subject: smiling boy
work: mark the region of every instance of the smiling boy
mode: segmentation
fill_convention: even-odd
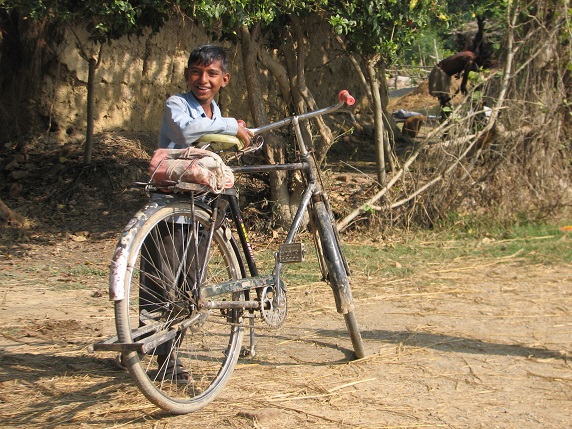
[[[159,148],[184,149],[193,145],[198,138],[207,133],[234,135],[243,141],[246,148],[253,133],[246,128],[244,121],[222,116],[220,109],[214,99],[219,90],[227,85],[230,79],[230,75],[227,70],[227,59],[224,49],[215,45],[205,45],[192,50],[184,74],[189,91],[169,97],[165,105],[159,140]],[[156,226],[154,234],[147,237],[141,251],[141,272],[146,274],[140,279],[139,303],[140,311],[155,312],[164,307],[163,297],[166,292],[158,280],[172,278],[173,271],[165,271],[164,266],[171,267],[178,273],[178,267],[186,264],[187,267],[196,266],[194,253],[183,251],[188,244],[187,231],[182,220],[178,220],[168,225],[165,221]],[[189,383],[191,374],[178,354],[179,344],[183,337],[178,335],[176,339],[169,340],[157,346],[153,352],[157,359],[158,368],[161,378],[176,383]],[[179,277],[177,282],[183,282],[183,277],[191,275],[195,272],[191,269]],[[186,281],[193,285],[192,278]],[[175,249],[166,253],[165,249]]]
[[[187,67],[184,72],[189,92],[183,93],[169,97],[165,105],[163,119],[159,139],[159,148],[174,148],[181,149],[190,146],[201,136],[208,133],[233,135],[238,137],[247,147],[252,136],[252,132],[247,129],[243,121],[228,117],[223,117],[219,108],[214,99],[219,90],[227,85],[230,79],[226,54],[222,47],[215,45],[203,45],[193,50],[190,54]]]

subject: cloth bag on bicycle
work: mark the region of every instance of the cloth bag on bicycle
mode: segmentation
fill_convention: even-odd
[[[224,162],[220,156],[213,152],[191,146],[185,149],[156,149],[149,164],[149,174],[151,181],[156,183],[177,182],[195,183],[207,186],[215,193],[219,193],[227,188],[231,188],[234,184],[234,175],[232,171]]]

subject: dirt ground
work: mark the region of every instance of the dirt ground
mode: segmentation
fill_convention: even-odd
[[[115,158],[98,161],[90,176],[96,184],[72,195],[61,194],[60,189],[73,189],[75,182],[66,180],[62,163],[74,157],[64,145],[53,159],[43,153],[29,153],[35,183],[44,178],[43,193],[12,199],[10,205],[44,228],[32,228],[16,239],[0,231],[0,421],[3,428],[328,428],[567,428],[572,426],[572,265],[550,266],[525,264],[518,256],[486,260],[461,257],[452,261],[427,262],[419,275],[409,276],[407,264],[373,251],[372,257],[380,257],[379,270],[353,273],[352,282],[358,320],[369,355],[364,360],[350,361],[351,345],[341,316],[335,312],[332,293],[324,282],[291,285],[287,276],[289,312],[285,325],[278,330],[258,329],[257,357],[240,361],[227,387],[212,405],[188,416],[171,416],[151,405],[135,388],[128,374],[116,367],[113,352],[93,352],[91,345],[114,334],[113,307],[107,297],[108,266],[118,235],[139,201],[127,192],[112,202],[97,199],[103,182],[111,194],[124,192],[116,185],[120,171],[126,173],[132,166],[133,148],[116,138],[103,138],[95,156]],[[414,110],[419,100],[411,100],[395,107]],[[47,172],[58,173],[53,182]],[[455,244],[433,243],[436,247]],[[372,240],[373,249],[380,245]]]
[[[523,265],[516,257],[489,261],[462,259],[449,263],[427,265],[424,275],[413,278],[388,277],[384,272],[355,273],[352,280],[359,321],[369,356],[361,361],[349,361],[351,345],[341,317],[333,309],[333,298],[327,284],[315,283],[295,286],[289,290],[289,317],[280,330],[259,329],[257,357],[240,361],[226,390],[211,406],[187,416],[170,416],[155,408],[134,388],[127,373],[116,368],[113,353],[91,351],[92,344],[114,334],[112,306],[107,299],[107,268],[116,239],[72,234],[51,243],[30,243],[3,255],[0,267],[2,286],[0,300],[0,414],[3,427],[53,428],[57,427],[130,428],[273,428],[296,427],[321,428],[412,428],[425,427],[472,428],[564,428],[572,426],[572,294],[572,265],[553,267]]]

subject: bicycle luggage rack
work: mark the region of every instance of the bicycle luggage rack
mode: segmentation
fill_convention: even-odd
[[[138,353],[145,354],[162,344],[174,338],[180,330],[184,330],[195,324],[200,322],[202,316],[198,314],[192,317],[174,325],[167,329],[163,329],[157,332],[157,325],[144,325],[132,331],[132,336],[133,342],[127,343],[120,343],[117,335],[93,345],[94,351],[116,351],[120,352],[137,351]],[[145,312],[144,315],[148,318],[152,318],[152,314]]]
[[[137,351],[138,353],[145,354],[159,345],[164,343],[169,340],[173,339],[176,335],[177,331],[176,329],[172,329],[160,331],[141,339],[141,337],[154,331],[156,327],[154,326],[144,326],[133,331],[132,335],[134,340],[138,339],[138,341],[130,343],[120,343],[117,336],[114,336],[103,341],[93,345],[94,351],[113,351],[122,352]]]

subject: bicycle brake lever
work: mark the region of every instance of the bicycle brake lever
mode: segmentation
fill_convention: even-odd
[[[264,143],[264,139],[262,135],[256,135],[251,141],[251,145],[250,145],[245,149],[239,152],[243,154],[253,152],[258,150],[262,147]]]
[[[343,109],[339,110],[339,113],[345,113],[349,114],[351,118],[353,123],[357,123],[357,121],[354,115],[350,110],[346,109]]]
[[[259,150],[263,145],[264,143],[264,139],[261,135],[257,135],[250,141],[254,144],[249,145],[246,149],[239,151],[228,159],[228,161],[231,161],[235,159],[238,159],[245,154]]]

